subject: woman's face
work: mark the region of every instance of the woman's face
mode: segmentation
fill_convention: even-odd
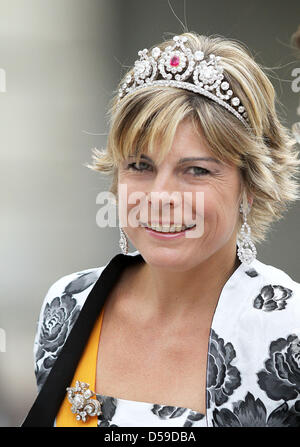
[[[139,166],[135,162],[135,158],[131,157],[120,166],[118,177],[119,202],[124,207],[124,200],[120,195],[120,185],[126,185],[127,191],[127,210],[125,197],[125,214],[127,221],[124,227],[120,216],[120,223],[131,242],[140,252],[147,263],[154,266],[180,271],[189,269],[204,261],[221,249],[226,259],[226,255],[236,250],[236,232],[239,212],[241,180],[239,169],[234,166],[227,166],[223,163],[211,160],[201,160],[179,161],[184,158],[214,157],[204,136],[197,134],[190,119],[179,123],[173,142],[172,148],[159,166],[156,161],[156,154],[150,156],[145,154],[146,158],[142,157]],[[160,222],[192,224],[196,222],[196,227],[187,232],[191,234],[181,232],[179,237],[174,238],[161,237],[142,226],[131,225],[130,216],[136,215],[136,221],[150,224],[156,221]],[[155,200],[152,192],[160,193],[164,192],[166,200]],[[131,193],[140,193],[140,200],[133,199],[129,204]],[[174,192],[173,199],[168,200]],[[161,236],[166,233],[157,233]]]

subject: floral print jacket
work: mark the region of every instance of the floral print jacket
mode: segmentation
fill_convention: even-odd
[[[241,264],[224,285],[212,319],[207,360],[206,395],[206,415],[186,408],[123,400],[109,396],[96,395],[103,401],[102,414],[98,418],[98,426],[169,426],[218,427],[300,427],[300,284],[278,268],[254,259],[250,265]],[[40,393],[26,421],[28,425],[53,425],[66,386],[70,382],[80,356],[80,348],[75,348],[82,340],[83,346],[110,289],[117,279],[122,269],[131,262],[142,262],[143,258],[138,250],[127,255],[119,254],[104,266],[73,273],[61,278],[50,287],[42,305],[34,345],[34,362],[38,389]],[[51,393],[58,394],[58,399],[52,404],[52,410],[48,410]],[[95,315],[94,303],[99,302],[99,295],[102,301]],[[41,417],[41,409],[50,414]]]

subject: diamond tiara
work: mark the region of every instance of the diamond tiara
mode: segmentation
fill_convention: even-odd
[[[186,89],[208,97],[219,104],[224,107],[233,114],[250,130],[248,115],[239,98],[234,96],[229,83],[224,79],[223,68],[219,62],[222,58],[211,53],[208,60],[204,60],[204,53],[198,50],[194,53],[183,44],[188,40],[186,36],[173,36],[175,42],[173,46],[169,46],[163,51],[157,47],[152,49],[151,55],[148,55],[148,49],[140,50],[137,54],[141,57],[134,62],[133,76],[129,73],[124,82],[119,90],[119,96],[118,105],[123,97],[138,90],[152,85],[161,86],[169,86]],[[191,76],[193,79],[193,83],[184,81]],[[163,79],[157,79],[160,73]]]

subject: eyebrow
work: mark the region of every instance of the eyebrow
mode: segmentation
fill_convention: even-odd
[[[178,162],[178,164],[181,164],[186,162],[201,161],[210,161],[215,163],[221,165],[221,161],[212,157],[188,157],[184,158],[180,158]],[[152,159],[146,155],[142,154],[141,157],[142,158],[152,162]],[[137,156],[132,155],[129,157],[133,157],[135,158]]]

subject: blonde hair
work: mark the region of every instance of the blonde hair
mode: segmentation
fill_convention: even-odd
[[[218,35],[209,36],[199,35],[194,32],[186,32],[181,35],[189,37],[186,45],[193,51],[202,50],[206,59],[212,53],[222,58],[225,78],[230,84],[234,94],[239,97],[247,112],[252,130],[251,134],[236,117],[220,105],[204,96],[180,88],[151,86],[126,95],[118,106],[118,91],[128,74],[133,74],[133,67],[123,75],[109,108],[110,126],[106,149],[92,149],[93,165],[85,164],[87,168],[113,176],[110,191],[118,197],[118,165],[134,153],[139,158],[142,152],[153,153],[159,142],[158,163],[160,163],[171,148],[175,132],[179,123],[186,118],[190,118],[197,128],[201,129],[215,157],[226,164],[233,164],[240,169],[243,187],[243,205],[251,193],[254,199],[247,220],[251,228],[251,234],[253,242],[260,242],[266,239],[267,231],[273,221],[279,220],[288,208],[288,204],[300,198],[297,177],[300,162],[296,148],[296,142],[290,130],[279,121],[275,107],[276,96],[274,88],[260,64],[256,62],[250,52],[244,44]],[[163,50],[174,41],[168,40],[154,45],[149,51],[156,46]],[[239,231],[242,224],[242,214],[237,225]]]

